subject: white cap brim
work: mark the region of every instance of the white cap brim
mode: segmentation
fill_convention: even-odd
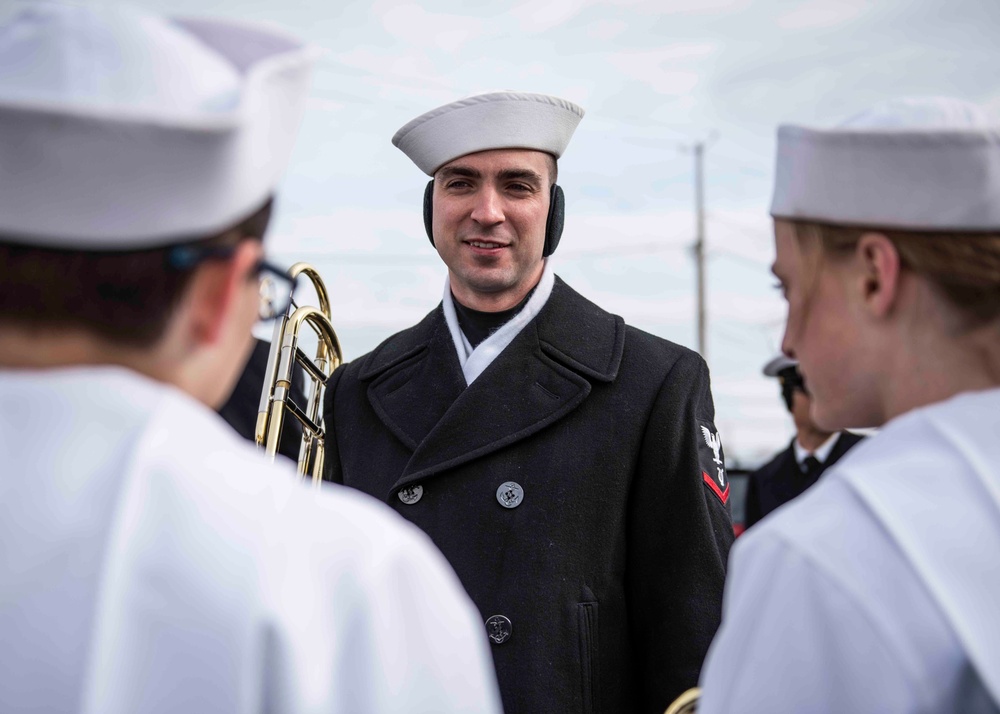
[[[796,367],[798,364],[797,360],[792,359],[782,354],[777,356],[768,362],[763,368],[763,375],[770,377],[776,377],[781,372],[790,367]]]
[[[424,173],[432,176],[438,168],[459,157],[476,152],[497,149],[526,149],[546,152],[557,158],[561,157],[585,112],[576,104],[560,98],[541,94],[509,92],[491,92],[470,97],[439,107],[412,120],[396,132],[391,142],[405,153]]]
[[[236,70],[236,101],[229,107],[196,110],[144,103],[140,105],[89,103],[67,93],[66,101],[38,100],[0,91],[0,237],[46,248],[136,249],[207,236],[231,226],[261,205],[274,190],[290,156],[304,106],[309,78],[317,53],[284,33],[232,21],[164,20],[175,31],[186,33]],[[143,17],[135,32],[149,32],[153,41],[165,30]]]
[[[770,215],[778,218],[847,225],[929,231],[942,230],[973,232],[1000,231],[1000,127],[972,121],[966,126],[914,126],[901,122],[886,122],[887,110],[873,113],[879,120],[868,126],[861,122],[829,130],[786,125],[779,127],[775,185]],[[898,103],[898,107],[928,107],[909,99],[910,104]]]

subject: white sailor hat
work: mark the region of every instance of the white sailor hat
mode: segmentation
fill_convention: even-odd
[[[90,250],[152,247],[209,235],[233,225],[264,202],[273,191],[290,155],[316,53],[285,33],[239,22],[153,17],[128,8],[31,3],[0,28],[0,239],[39,246]]]
[[[392,143],[405,153],[423,172],[432,176],[436,170],[453,159],[475,152],[496,149],[530,149],[546,152],[557,158],[561,157],[584,113],[583,109],[570,101],[543,94],[503,91],[475,95],[444,105],[419,116],[400,128],[392,138]]]
[[[830,130],[787,125],[779,127],[775,187],[770,214],[775,217],[845,225],[932,231],[986,232],[1000,230],[1000,122],[991,121],[979,106],[948,97],[890,99]]]
[[[777,377],[784,371],[789,368],[797,368],[799,362],[782,354],[780,354],[769,361],[763,368],[763,375],[770,377]]]

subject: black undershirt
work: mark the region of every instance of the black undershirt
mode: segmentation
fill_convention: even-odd
[[[519,304],[510,309],[498,312],[485,312],[472,309],[461,304],[452,293],[452,299],[459,325],[466,338],[474,349],[523,309],[536,288],[532,288]]]

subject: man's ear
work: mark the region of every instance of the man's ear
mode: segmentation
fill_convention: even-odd
[[[876,232],[867,232],[860,237],[856,248],[855,257],[861,269],[860,286],[862,300],[873,316],[882,317],[888,315],[896,304],[899,296],[901,263],[899,253],[895,245],[886,235]]]
[[[262,250],[258,242],[253,240],[244,240],[239,242],[231,259],[207,260],[198,265],[191,280],[188,293],[190,339],[198,345],[212,345],[220,340],[229,321],[235,318],[234,310],[244,302],[247,282],[252,276],[253,268],[260,259]]]

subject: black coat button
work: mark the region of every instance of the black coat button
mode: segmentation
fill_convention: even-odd
[[[522,503],[524,492],[520,485],[512,481],[502,483],[497,491],[496,496],[499,503],[506,508],[511,509],[515,508]]]
[[[405,505],[412,505],[418,502],[422,498],[423,492],[423,486],[418,484],[418,485],[405,487],[399,490],[398,497]]]
[[[485,621],[488,636],[491,642],[498,645],[506,642],[510,638],[512,630],[512,623],[508,618],[502,615],[493,615]]]

